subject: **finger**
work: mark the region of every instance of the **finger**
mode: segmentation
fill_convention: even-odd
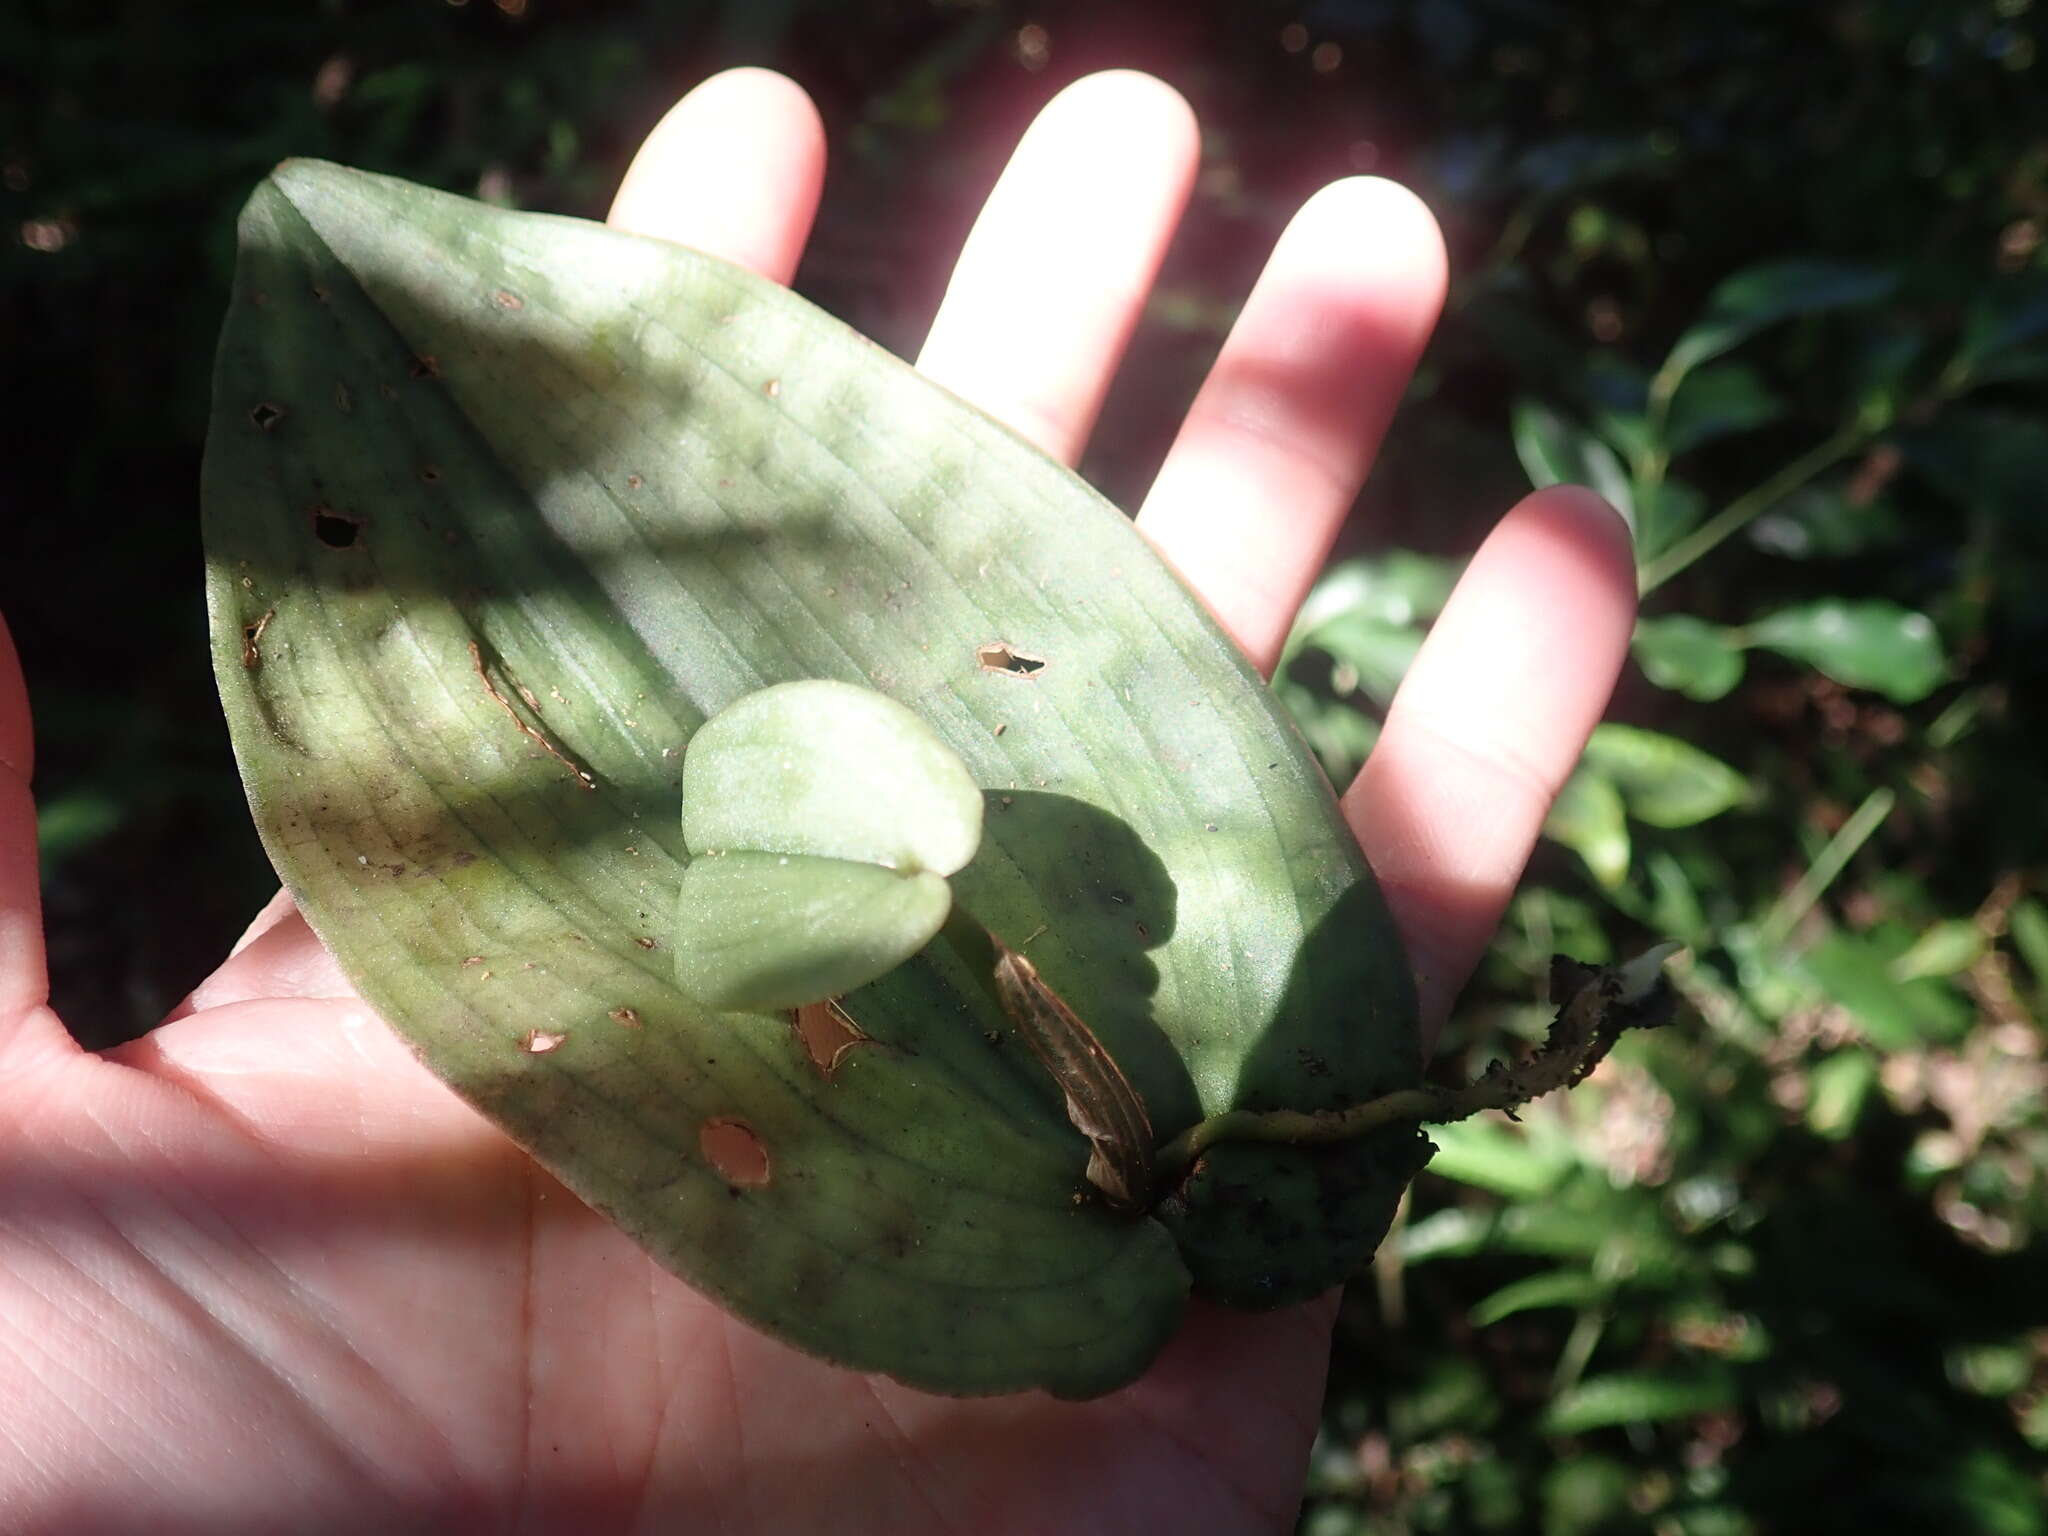
[[[316,936],[283,890],[263,911],[229,958],[166,1016],[166,1022],[234,1003],[285,998],[348,998],[356,994],[327,947]]]
[[[74,1050],[68,1034],[48,1008],[47,966],[40,907],[36,818],[30,783],[33,764],[32,730],[26,688],[9,630],[0,619],[0,1056],[10,1074],[49,1052]]]
[[[1554,487],[1522,500],[1481,546],[1408,672],[1389,710],[1380,740],[1344,799],[1345,810],[1389,899],[1416,971],[1427,1032],[1431,1035],[1490,940],[1553,801],[1605,707],[1626,654],[1635,612],[1635,569],[1627,529],[1599,497],[1577,487]]]
[[[1270,672],[1294,615],[1352,504],[1442,304],[1446,278],[1443,241],[1432,216],[1413,194],[1385,180],[1356,178],[1326,186],[1305,204],[1283,234],[1209,373],[1139,515],[1138,523],[1261,670]]]
[[[1193,113],[1168,85],[1138,72],[1115,71],[1083,78],[1057,95],[1032,123],[992,192],[965,245],[918,362],[919,369],[1067,463],[1077,459],[1144,302],[1188,194],[1199,153]]]
[[[239,954],[279,924],[296,915],[297,909],[288,889],[280,888],[259,911],[230,949],[230,958]]]
[[[164,1016],[164,1023],[226,1005],[253,1000],[287,998],[344,998],[355,994],[331,953],[309,927],[287,889],[280,889],[252,920],[223,963]]]
[[[786,284],[795,272],[817,208],[825,164],[825,135],[817,110],[803,90],[784,76],[759,68],[739,68],[709,78],[682,98],[648,136],[627,172],[607,220],[615,227],[688,245]]]

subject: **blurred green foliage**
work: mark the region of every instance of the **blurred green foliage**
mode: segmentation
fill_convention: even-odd
[[[819,96],[837,156],[801,287],[889,346],[910,351],[983,190],[1030,113],[1065,79],[1113,64],[1154,69],[1190,96],[1206,126],[1199,192],[1085,470],[1126,501],[1141,489],[1274,234],[1316,184],[1360,170],[1399,176],[1444,218],[1456,272],[1450,308],[1341,553],[1301,619],[1277,683],[1335,777],[1354,769],[1463,556],[1528,484],[1577,479],[1601,489],[1635,525],[1646,601],[1630,675],[1568,790],[1439,1066],[1459,1079],[1537,1035],[1549,953],[1597,961],[1676,937],[1688,1020],[1623,1048],[1570,1100],[1448,1131],[1374,1277],[1347,1296],[1302,1526],[1307,1532],[2048,1532],[2048,821],[2036,735],[2048,653],[2048,252],[2048,24],[2031,0],[1564,4],[1564,0],[1183,0],[1171,7],[1060,0],[732,0],[333,0],[294,11],[214,0],[91,8],[47,0],[0,14],[0,316],[9,381],[4,594],[38,703],[53,972],[60,1007],[98,1041],[140,1030],[204,972],[268,888],[205,677],[193,497],[206,382],[237,204],[272,160],[314,153],[517,204],[595,215],[642,133],[682,89],[723,63],[774,62]]]

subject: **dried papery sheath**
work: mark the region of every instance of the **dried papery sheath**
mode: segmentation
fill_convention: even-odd
[[[1022,955],[996,941],[995,981],[1004,1008],[1061,1090],[1069,1120],[1092,1144],[1087,1178],[1113,1207],[1136,1212],[1145,1209],[1150,1195],[1153,1135],[1145,1103],[1096,1036]]]

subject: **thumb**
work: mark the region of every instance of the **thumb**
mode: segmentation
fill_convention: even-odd
[[[47,1006],[48,988],[39,892],[35,809],[30,790],[33,750],[26,688],[9,630],[0,618],[0,1064],[10,1071],[45,1053],[73,1048],[64,1028]]]

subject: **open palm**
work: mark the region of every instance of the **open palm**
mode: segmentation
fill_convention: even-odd
[[[1248,1317],[1201,1308],[1143,1381],[1096,1403],[940,1399],[796,1355],[705,1302],[576,1201],[424,1071],[361,1003],[287,900],[273,901],[232,956],[155,1032],[108,1057],[79,1052],[47,1005],[36,894],[27,701],[0,630],[0,1406],[0,1527],[10,1531],[1017,1531],[1272,1531],[1290,1523],[1320,1400],[1330,1305]],[[1595,498],[1562,488],[1524,500],[1481,548],[1419,659],[1345,808],[1395,908],[1433,1022],[1485,944],[1552,797],[1603,706],[1629,635],[1635,583],[1624,530]],[[1363,179],[1326,187],[1285,232],[1140,512],[1140,524],[1256,662],[1267,668],[1353,497],[1442,299],[1442,247],[1427,212],[1395,186]],[[1155,80],[1119,73],[1081,81],[1050,104],[1022,144],[969,241],[919,366],[1068,462],[1077,457],[1189,188],[1197,145],[1186,106]],[[744,70],[706,82],[657,128],[626,179],[612,221],[790,278],[814,213],[825,154],[816,112],[787,80]]]

